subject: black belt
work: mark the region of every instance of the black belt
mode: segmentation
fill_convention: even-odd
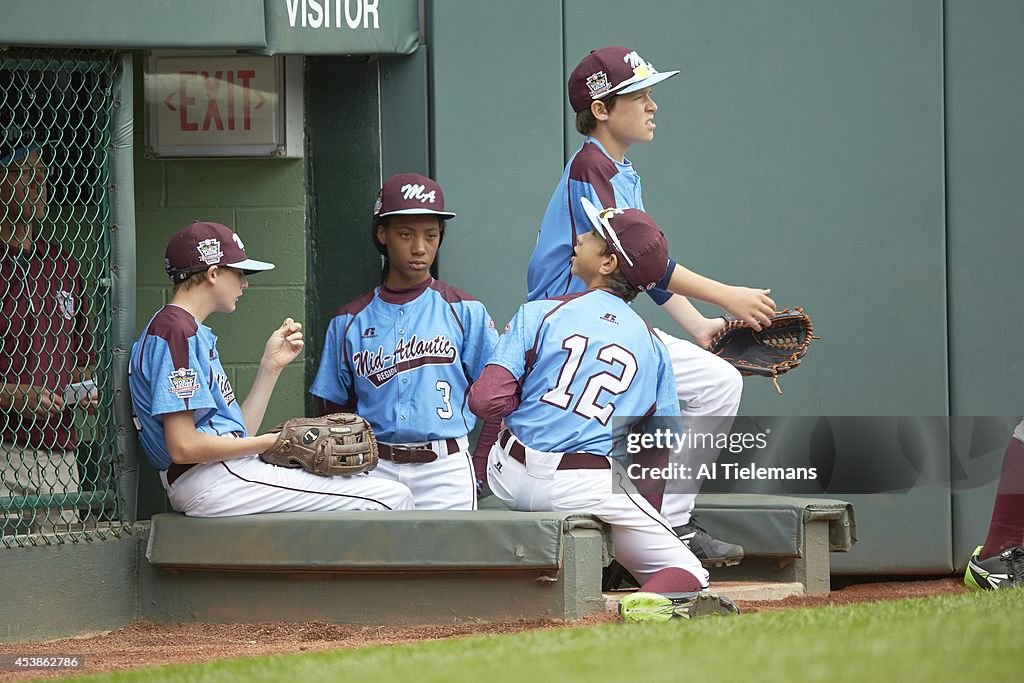
[[[191,463],[189,464],[171,464],[166,473],[166,478],[168,486],[172,485],[180,476],[195,466],[197,463]]]
[[[424,463],[434,462],[439,456],[435,451],[425,446],[413,447],[378,443],[378,449],[380,458],[397,464]],[[445,442],[447,449],[446,455],[453,455],[461,450],[458,441],[449,437]]]
[[[561,470],[584,469],[611,469],[608,459],[603,455],[582,452],[563,453],[560,461],[556,469]],[[513,438],[510,431],[504,430],[499,437],[499,444],[512,458],[525,465],[526,461],[526,454],[524,445],[516,438],[508,448],[509,441]]]

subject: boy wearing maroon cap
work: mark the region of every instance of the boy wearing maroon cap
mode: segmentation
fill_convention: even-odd
[[[12,128],[0,130],[0,321],[0,382],[0,496],[65,496],[79,492],[79,477],[75,452],[77,440],[71,406],[64,403],[63,392],[70,383],[89,377],[91,338],[85,313],[83,284],[77,263],[60,246],[46,242],[35,236],[35,224],[47,214],[47,169],[42,154],[48,143],[28,130]],[[77,510],[56,507],[0,517],[0,534],[59,531],[78,521]],[[83,407],[96,406],[96,395],[81,402]]]
[[[430,270],[445,233],[445,221],[456,215],[446,210],[442,188],[432,179],[412,173],[393,176],[384,182],[374,206],[371,239],[384,260],[381,285],[339,308],[328,329],[321,361],[311,392],[323,400],[324,412],[355,411],[369,421],[379,442],[381,461],[371,475],[405,483],[412,490],[417,509],[471,510],[476,508],[476,479],[467,436],[477,421],[465,404],[469,384],[479,375],[498,338],[485,305],[457,288],[431,277]],[[481,464],[497,433],[497,423],[483,427],[477,448]]]
[[[590,52],[572,72],[567,85],[569,101],[576,114],[576,129],[587,138],[566,166],[543,217],[536,246],[528,267],[528,299],[532,301],[582,291],[585,284],[570,271],[570,258],[578,236],[592,229],[579,199],[585,198],[598,207],[627,207],[644,210],[639,176],[625,155],[631,145],[654,140],[656,104],[652,97],[652,87],[680,72],[661,72],[634,51],[622,46],[611,46]],[[767,290],[726,285],[693,273],[670,259],[659,284],[647,293],[696,341],[697,345],[656,330],[669,351],[679,399],[685,403],[684,415],[691,417],[731,417],[737,414],[742,390],[741,376],[730,364],[704,350],[714,335],[726,322],[721,318],[706,319],[684,296],[691,296],[717,305],[761,329],[776,308]],[[660,508],[701,559],[710,565],[737,564],[744,554],[741,546],[717,540],[691,520],[695,493],[666,495]]]
[[[592,229],[579,235],[571,262],[572,274],[585,283],[586,291],[524,304],[515,315],[469,396],[470,408],[483,419],[503,419],[505,427],[489,454],[487,473],[490,490],[511,509],[523,511],[554,511],[595,516],[610,525],[618,559],[641,583],[641,591],[620,601],[620,613],[627,622],[731,614],[738,610],[728,600],[708,593],[708,574],[690,548],[673,531],[671,525],[612,463],[631,429],[644,423],[647,416],[679,418],[679,408],[667,349],[628,303],[640,292],[649,291],[664,274],[669,245],[657,225],[644,212],[630,208],[593,211]]]
[[[239,236],[222,224],[196,221],[171,237],[166,251],[165,268],[175,285],[172,300],[155,314],[132,349],[129,384],[142,444],[152,464],[157,468],[173,509],[190,516],[203,517],[235,516],[265,512],[402,509],[412,508],[411,494],[404,485],[360,475],[349,477],[321,477],[304,470],[280,467],[263,462],[258,455],[276,443],[276,433],[257,435],[273,390],[282,370],[297,357],[303,347],[301,324],[288,317],[267,341],[255,380],[245,400],[239,403],[222,363],[215,335],[203,322],[211,312],[231,313],[247,288],[249,275],[274,268],[273,264],[250,259]]]

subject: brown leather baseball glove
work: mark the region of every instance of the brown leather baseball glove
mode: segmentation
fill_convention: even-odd
[[[319,417],[298,417],[290,419],[274,429],[279,432],[276,444],[259,456],[266,462],[283,467],[300,468],[321,476],[347,476],[369,471],[375,468],[379,461],[378,444],[369,423],[359,415],[348,413],[335,413]]]
[[[711,341],[708,350],[726,360],[745,375],[757,375],[772,378],[776,388],[781,393],[777,377],[799,365],[811,342],[819,337],[813,336],[813,323],[800,307],[775,312],[771,318],[771,326],[758,332],[742,321],[731,316],[725,316],[726,325]]]

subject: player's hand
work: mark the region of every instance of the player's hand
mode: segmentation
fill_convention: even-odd
[[[301,323],[297,322],[290,318],[286,318],[280,327],[273,332],[266,344],[262,360],[274,370],[281,370],[295,359],[301,352],[304,346]]]
[[[716,317],[709,319],[704,317],[703,321],[697,329],[691,332],[694,342],[704,349],[707,349],[715,335],[725,327],[726,323],[725,319],[721,317]]]
[[[84,397],[78,401],[76,405],[80,408],[84,410],[90,415],[96,415],[98,410],[98,389],[93,389],[86,398]]]
[[[60,413],[64,408],[64,400],[62,396],[43,387],[31,385],[19,385],[14,396],[14,408],[20,413],[27,416],[44,417],[50,414]]]
[[[775,303],[770,297],[770,289],[759,289],[737,286],[729,286],[727,295],[722,307],[731,314],[751,325],[754,329],[759,331],[769,326],[771,317],[776,310]]]

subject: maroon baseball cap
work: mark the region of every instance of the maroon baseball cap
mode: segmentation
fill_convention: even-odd
[[[374,219],[394,215],[436,215],[446,219],[454,218],[456,214],[445,210],[443,193],[439,184],[431,178],[416,173],[396,174],[387,179],[380,190],[373,209]]]
[[[653,288],[666,273],[669,257],[668,243],[661,229],[645,212],[631,208],[623,209],[617,208],[599,209],[587,197],[581,197],[581,202],[595,230],[601,235],[618,258],[618,266],[627,280],[641,291],[647,291]]]
[[[609,46],[590,52],[575,68],[568,79],[568,97],[574,111],[579,112],[589,109],[591,102],[613,94],[625,94],[653,86],[679,73],[678,70],[660,72],[633,50],[620,46]]]
[[[165,270],[174,282],[181,282],[196,273],[204,271],[214,265],[239,269],[247,275],[275,268],[274,264],[248,258],[243,244],[239,236],[227,226],[218,223],[195,221],[178,232],[170,239],[165,254]]]

